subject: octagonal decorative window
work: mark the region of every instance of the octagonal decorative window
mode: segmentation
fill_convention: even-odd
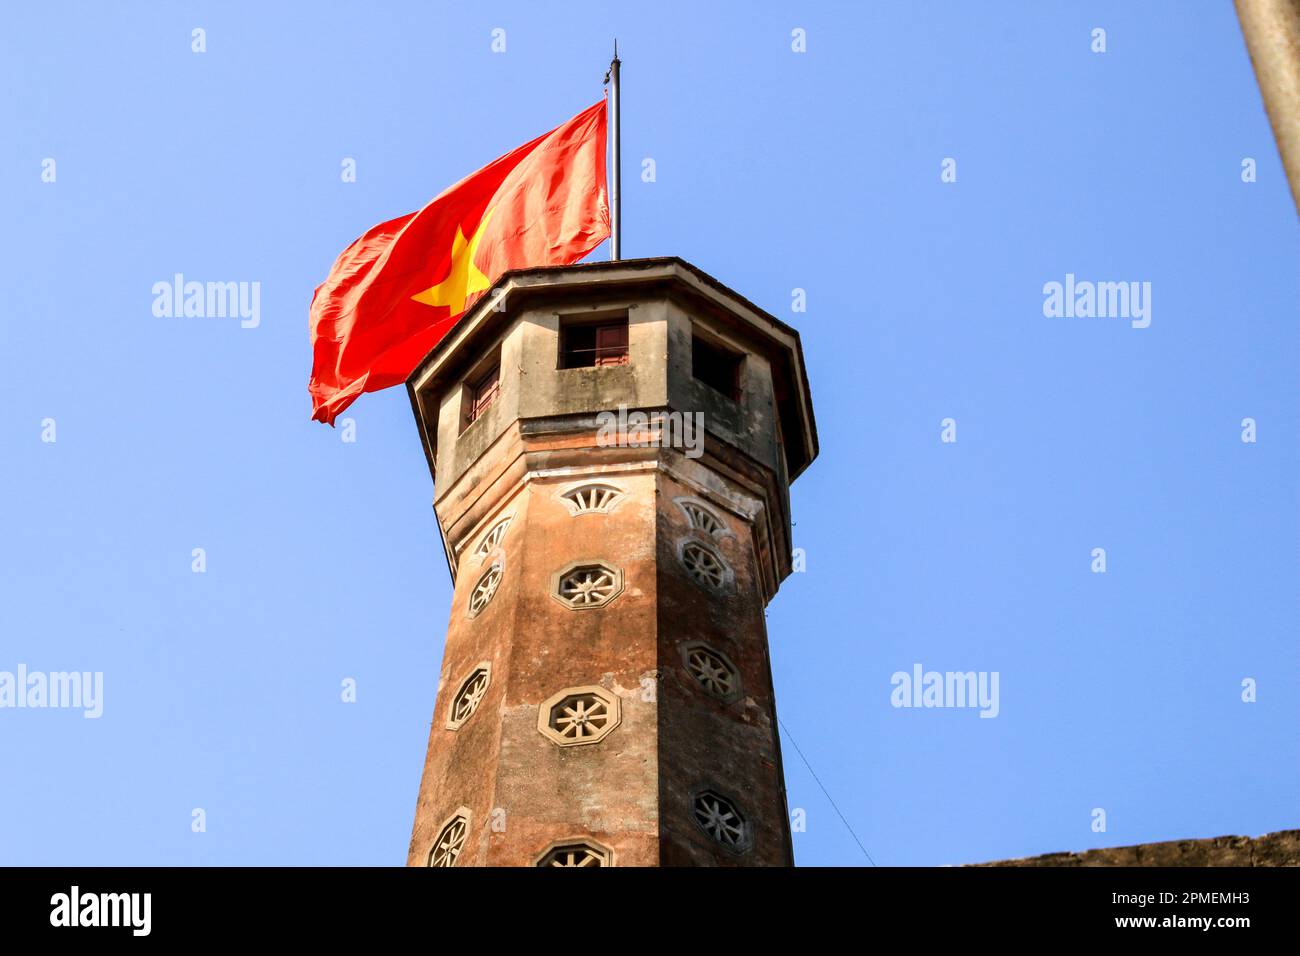
[[[552,579],[552,597],[574,610],[588,609],[602,606],[612,601],[623,590],[623,576],[621,570],[595,560],[575,562],[556,572]]]
[[[719,554],[712,548],[694,540],[686,540],[679,545],[679,557],[684,567],[697,584],[709,589],[721,590],[729,583],[732,577],[731,569]]]
[[[609,513],[625,494],[613,485],[601,483],[590,483],[568,490],[560,495],[573,516],[591,513]]]
[[[620,699],[600,686],[591,685],[565,689],[544,701],[539,709],[538,731],[558,746],[574,746],[596,743],[612,732],[621,720]]]
[[[513,518],[512,514],[496,523],[483,538],[473,552],[474,557],[482,559],[499,547]]]
[[[460,807],[440,828],[429,853],[427,865],[431,867],[450,867],[455,865],[465,845],[468,836],[470,813],[467,807]]]
[[[476,710],[486,692],[490,682],[491,664],[487,660],[479,664],[462,682],[452,700],[446,724],[447,729],[455,730],[465,723]]]
[[[579,838],[553,844],[538,857],[535,866],[540,867],[607,867],[613,865],[613,851],[593,841]]]
[[[710,788],[696,794],[692,801],[692,817],[701,830],[728,850],[741,852],[749,848],[751,841],[750,829],[746,819],[731,799]]]
[[[726,655],[717,649],[701,641],[689,641],[682,645],[683,664],[690,675],[705,692],[721,700],[729,702],[737,699],[741,693],[741,683],[739,671]]]
[[[673,499],[686,517],[690,528],[712,537],[716,538],[730,533],[722,519],[713,510],[697,499],[682,497]]]
[[[493,598],[499,586],[503,572],[503,561],[497,559],[483,573],[473,587],[469,598],[468,607],[470,618],[474,617],[484,609]]]

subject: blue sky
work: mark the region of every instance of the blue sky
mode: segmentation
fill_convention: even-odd
[[[2,286],[0,670],[103,671],[105,712],[0,709],[0,864],[401,864],[405,858],[451,592],[430,506],[431,484],[403,390],[366,395],[352,408],[357,442],[309,420],[307,303],[338,252],[370,225],[417,208],[451,182],[598,100],[613,36],[624,56],[625,256],[680,255],[801,330],[818,418],[822,455],[792,489],[796,542],[808,559],[768,609],[780,719],[877,865],[931,865],[1300,826],[1300,653],[1297,649],[1297,219],[1230,3],[593,4],[565,15],[536,3],[320,4],[303,13],[264,4],[28,4],[10,11],[0,41],[0,253]],[[867,860],[787,738],[789,801],[808,817],[794,844],[800,865],[863,865]],[[194,280],[260,282],[261,322],[154,317],[151,287],[179,272]],[[999,673],[1000,711],[892,708],[890,675],[913,667]],[[1070,273],[1083,280],[1151,282],[1151,323],[1043,316],[1043,286]],[[357,680],[357,704],[340,703],[342,678]],[[191,53],[192,28],[206,29],[207,52]],[[793,288],[806,289],[807,313],[791,313]],[[194,807],[207,811],[207,833],[190,831]],[[1089,570],[1096,547],[1107,549],[1106,574]],[[792,29],[806,29],[807,53],[791,51]],[[943,159],[956,159],[957,182],[940,182]],[[1257,420],[1257,442],[1241,441],[1244,417]],[[642,158],[655,159],[656,182],[640,181]],[[1090,51],[1095,27],[1106,29],[1107,52]],[[940,441],[940,420],[951,417],[958,441]],[[207,551],[207,573],[190,571],[196,547]],[[1257,182],[1241,181],[1244,157],[1257,161]],[[492,29],[505,29],[506,52],[491,52]],[[1244,678],[1257,681],[1257,702],[1241,701]],[[357,182],[339,177],[346,157],[357,160]]]

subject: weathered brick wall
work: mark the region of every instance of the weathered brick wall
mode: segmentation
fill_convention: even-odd
[[[973,865],[1007,867],[1157,867],[1250,866],[1265,867],[1300,866],[1300,830],[1286,830],[1254,838],[1239,836],[1225,836],[1203,839],[1182,840],[1089,850],[1079,853],[1065,852]]]

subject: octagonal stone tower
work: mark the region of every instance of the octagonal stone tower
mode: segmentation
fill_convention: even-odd
[[[788,485],[817,455],[816,431],[798,334],[680,258],[657,258],[516,271],[505,275],[425,358],[406,383],[435,483],[434,505],[454,582],[450,623],[407,863],[416,866],[790,865],[793,861],[764,615],[765,606],[792,568]]]

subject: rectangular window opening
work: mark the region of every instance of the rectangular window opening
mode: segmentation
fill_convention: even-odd
[[[567,322],[562,324],[560,332],[560,369],[602,367],[628,364],[628,322],[626,316],[618,319]]]
[[[692,373],[694,378],[733,400],[739,399],[740,390],[740,371],[744,356],[731,351],[698,336],[692,336]]]
[[[495,361],[487,370],[467,385],[467,407],[465,425],[467,427],[483,415],[499,396],[500,390],[500,368],[499,361]]]

